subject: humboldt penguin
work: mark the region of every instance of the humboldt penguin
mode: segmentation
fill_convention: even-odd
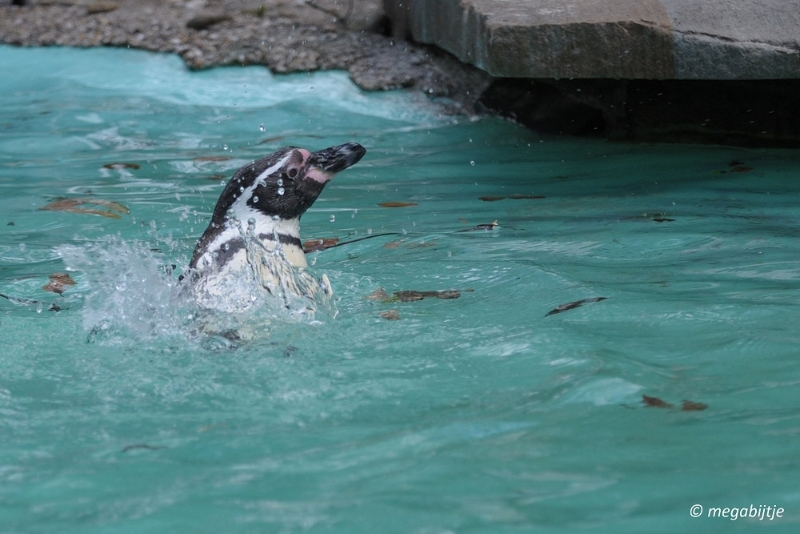
[[[225,187],[214,209],[210,223],[198,242],[190,262],[189,278],[197,301],[203,307],[226,311],[244,311],[257,298],[252,291],[242,291],[241,278],[248,277],[275,296],[287,301],[295,297],[313,299],[321,292],[329,295],[333,292],[326,276],[318,279],[304,270],[307,264],[300,237],[300,218],[318,197],[325,186],[335,175],[360,161],[367,151],[358,143],[348,143],[313,152],[298,147],[285,147],[266,157],[239,168]]]

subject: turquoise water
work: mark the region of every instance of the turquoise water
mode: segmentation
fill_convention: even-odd
[[[274,77],[262,68],[225,68],[190,74],[176,57],[121,50],[0,49],[0,292],[16,300],[0,299],[0,533],[304,532],[319,533],[690,532],[797,531],[800,518],[800,152],[713,147],[637,145],[542,137],[504,121],[440,116],[436,107],[409,93],[361,93],[340,72]],[[265,321],[264,337],[236,349],[193,336],[188,311],[174,305],[176,275],[186,264],[226,179],[240,166],[289,143],[314,150],[353,140],[369,150],[363,161],[335,178],[303,220],[303,238],[371,238],[308,255],[315,271],[331,277],[338,312],[305,322]],[[707,517],[708,507],[783,507],[782,517],[771,520]],[[387,292],[462,290],[460,298],[397,302],[365,299],[380,287]],[[82,200],[78,208],[116,213],[119,218],[39,209],[60,197]],[[41,289],[53,273],[69,273],[76,283],[60,295]],[[547,316],[557,306],[598,296],[605,299]],[[658,397],[673,408],[645,407],[641,395]],[[703,410],[681,411],[683,399],[707,405]],[[464,231],[497,220],[494,230]],[[417,203],[407,207],[380,207],[385,202]],[[703,505],[701,518],[689,515],[694,504]]]

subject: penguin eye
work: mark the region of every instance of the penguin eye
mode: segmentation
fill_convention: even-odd
[[[299,172],[297,168],[292,168],[288,170],[287,173],[290,178],[294,178],[298,175],[298,171]]]

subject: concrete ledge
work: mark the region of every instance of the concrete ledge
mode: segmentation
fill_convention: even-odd
[[[438,46],[496,77],[531,78],[719,79],[800,79],[800,0],[391,0],[384,0],[385,10],[394,23],[395,35]]]

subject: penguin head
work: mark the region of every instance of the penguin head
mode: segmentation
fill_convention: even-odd
[[[252,217],[265,216],[273,220],[284,220],[299,219],[317,198],[327,183],[339,172],[357,163],[366,153],[365,148],[356,143],[348,143],[313,152],[295,147],[285,147],[266,157],[240,168],[230,180],[219,199],[212,218],[212,223],[222,224],[231,215],[244,222]]]

